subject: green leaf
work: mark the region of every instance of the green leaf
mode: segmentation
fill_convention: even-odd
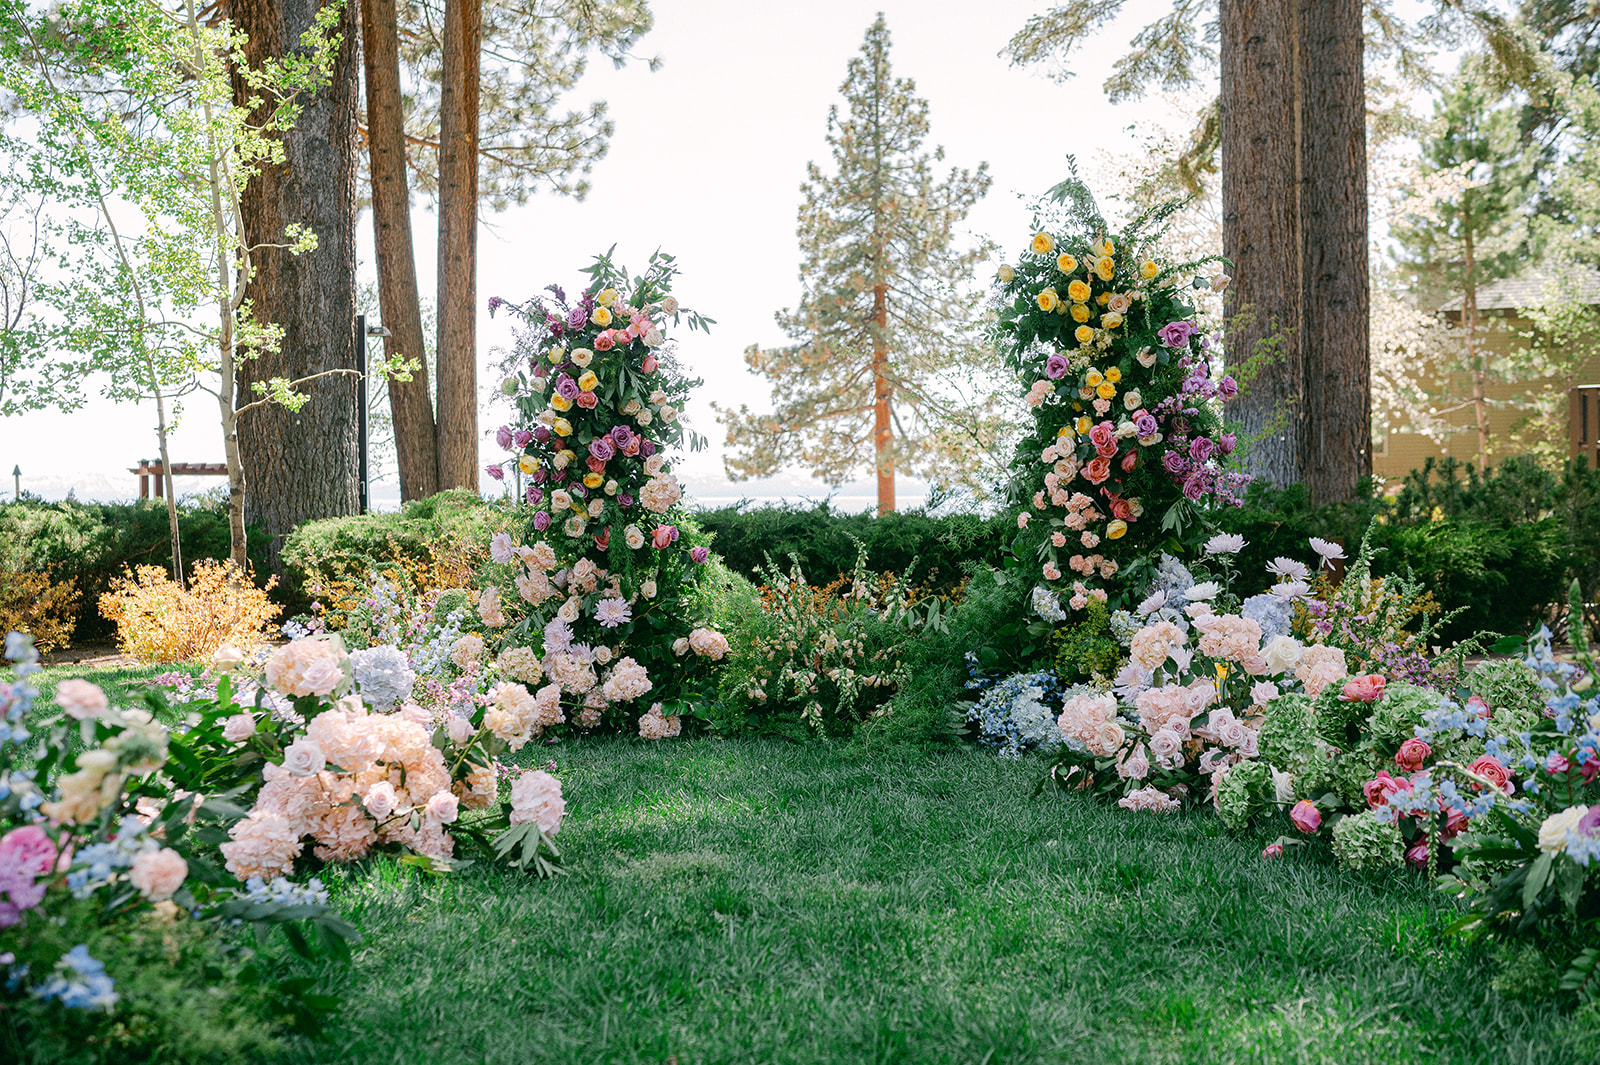
[[[1525,910],[1531,910],[1548,882],[1554,857],[1552,853],[1545,852],[1530,867],[1522,892],[1522,905]]]

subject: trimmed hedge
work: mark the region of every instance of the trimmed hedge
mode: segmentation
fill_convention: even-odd
[[[54,583],[71,582],[79,596],[75,639],[80,642],[111,638],[113,624],[100,616],[97,603],[114,578],[137,565],[152,565],[171,570],[171,553],[168,517],[164,501],[147,499],[128,504],[81,503],[70,499],[54,503],[26,497],[20,501],[0,504],[0,564],[21,572],[48,573]],[[224,502],[202,497],[183,500],[178,503],[180,534],[186,569],[203,560],[226,560],[230,553],[230,535]],[[257,526],[247,530],[247,551],[258,578],[265,580],[265,536]]]

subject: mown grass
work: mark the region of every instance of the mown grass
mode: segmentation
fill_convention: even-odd
[[[288,1059],[362,1063],[638,1062],[1197,1063],[1593,1062],[1600,1042],[1600,1015],[1544,996],[1520,1000],[1493,988],[1503,955],[1443,934],[1452,905],[1415,878],[1357,879],[1311,856],[1263,862],[1259,842],[1230,840],[1208,814],[1136,815],[1068,795],[1031,795],[1042,766],[960,749],[905,763],[852,763],[827,748],[765,741],[569,742],[546,748],[562,775],[571,814],[559,837],[570,875],[544,883],[486,868],[435,878],[381,860],[332,874],[338,899],[367,935],[351,970],[338,976],[348,1003],[328,1042]]]
[[[138,664],[88,667],[81,663],[64,663],[45,667],[32,676],[31,681],[39,691],[38,705],[45,708],[51,704],[56,686],[63,680],[74,678],[86,679],[102,687],[113,705],[140,705],[139,693],[150,685],[153,678],[166,673],[184,673],[196,676],[204,667],[198,663],[180,663],[145,665]],[[49,712],[58,712],[52,707]]]

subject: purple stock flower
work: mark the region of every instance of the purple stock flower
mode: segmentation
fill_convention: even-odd
[[[550,527],[551,521],[550,514],[546,511],[539,511],[534,515],[533,524],[535,529],[540,532],[544,532]]]
[[[588,449],[591,456],[597,460],[604,462],[614,457],[616,453],[616,447],[610,436],[601,436],[591,442]]]
[[[501,465],[497,464],[491,464],[486,467],[486,471],[490,477],[497,481],[503,480],[505,476],[505,472]]]
[[[556,392],[569,401],[575,400],[581,391],[576,381],[569,374],[563,373],[556,379]]]
[[[1058,380],[1065,376],[1069,367],[1068,361],[1062,354],[1054,353],[1047,359],[1044,372],[1046,376],[1052,380]]]
[[[1211,456],[1215,446],[1213,441],[1209,437],[1201,436],[1191,442],[1189,448],[1190,457],[1197,463],[1205,463]]]
[[[1186,320],[1182,320],[1169,323],[1161,328],[1158,332],[1163,344],[1170,348],[1186,347],[1190,339],[1198,330],[1194,322]]]
[[[1234,397],[1238,394],[1239,390],[1237,383],[1231,375],[1227,375],[1222,378],[1218,386],[1218,391],[1221,396],[1226,399],[1230,399]]]
[[[515,431],[513,435],[513,446],[518,449],[524,449],[532,442],[535,434],[525,429]]]
[[[503,425],[496,430],[495,437],[497,446],[504,450],[508,450],[512,448],[513,444],[513,437],[511,429],[507,426]]]

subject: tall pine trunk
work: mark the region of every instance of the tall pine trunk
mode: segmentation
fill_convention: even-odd
[[[246,290],[257,320],[283,327],[280,351],[238,361],[239,406],[256,399],[250,384],[274,377],[297,379],[324,371],[356,368],[356,293],[355,274],[357,82],[355,10],[343,6],[336,31],[341,37],[329,82],[307,97],[293,130],[284,134],[285,163],[267,167],[245,189],[241,205],[246,240],[251,244],[282,243],[286,227],[297,222],[317,234],[317,249],[295,256],[280,248],[263,247],[252,253],[256,272]],[[365,384],[350,374],[338,374],[306,385],[309,402],[296,414],[274,404],[258,408],[239,420],[238,435],[246,489],[246,518],[265,527],[270,568],[278,569],[282,537],[305,520],[356,513],[359,503],[355,401]],[[234,23],[249,37],[245,53],[252,67],[300,48],[299,40],[322,5],[319,0],[232,0]]]
[[[1369,281],[1362,13],[1360,0],[1300,0],[1300,73],[1303,123],[1301,208],[1303,263],[1303,351],[1306,424],[1304,481],[1313,505],[1352,498],[1360,480],[1371,474]]]
[[[1255,355],[1259,365],[1228,413],[1242,421],[1251,472],[1281,486],[1299,482],[1303,469],[1302,427],[1306,414],[1303,405],[1302,304],[1297,0],[1222,0],[1219,7],[1221,76],[1221,132],[1224,251],[1234,266],[1228,313],[1242,317],[1230,326],[1227,348],[1228,366],[1237,368]]]
[[[873,353],[871,365],[874,388],[874,450],[879,514],[891,513],[896,510],[895,489],[895,471],[890,413],[891,384],[888,373],[888,353],[885,343],[887,326],[886,283],[879,283],[874,288],[874,321],[877,327],[873,334]]]
[[[439,488],[478,488],[478,446],[476,376],[476,233],[478,198],[479,70],[482,33],[481,0],[447,0],[444,19],[439,160],[438,333],[436,360],[438,383],[437,427]]]
[[[380,309],[383,323],[391,335],[384,340],[386,356],[402,355],[422,364],[407,383],[390,378],[387,384],[392,416],[402,502],[436,494],[439,486],[438,451],[416,272],[409,195],[395,0],[360,0],[367,104],[367,137],[370,159],[371,195]]]

